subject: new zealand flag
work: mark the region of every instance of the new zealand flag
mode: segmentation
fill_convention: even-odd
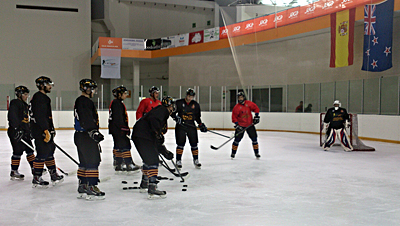
[[[386,70],[392,67],[392,46],[393,24],[393,18],[394,0],[388,0],[382,3],[374,5],[365,5],[364,8],[364,46],[363,61],[362,70],[367,71],[378,72]]]

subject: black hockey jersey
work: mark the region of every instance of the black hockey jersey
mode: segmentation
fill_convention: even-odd
[[[76,99],[74,107],[74,111],[75,123],[74,127],[76,131],[81,131],[79,132],[85,131],[89,132],[90,131],[99,129],[99,119],[97,111],[93,102],[91,99],[82,95]]]
[[[10,102],[10,104],[8,113],[9,129],[12,134],[14,134],[16,130],[20,130],[24,131],[25,134],[29,134],[30,132],[29,118],[28,111],[28,104],[25,102],[19,99],[15,99]]]
[[[161,133],[163,128],[168,126],[167,125],[167,121],[170,114],[168,110],[165,106],[159,105],[146,114],[141,118],[137,121],[133,128],[132,133],[132,138],[135,137],[143,138],[148,140],[155,141],[156,139],[156,133]]]
[[[109,130],[109,134],[121,135],[121,132],[129,133],[128,116],[126,108],[122,100],[118,99],[114,99],[111,103],[109,109],[109,122],[108,126]]]
[[[54,126],[52,116],[51,103],[51,99],[45,94],[39,91],[34,94],[30,103],[29,112],[31,119],[30,124],[33,138],[38,139],[43,139],[42,135],[45,130],[48,130],[49,132],[54,131]]]
[[[184,123],[194,125],[194,121],[196,121],[198,125],[202,123],[201,118],[201,113],[200,106],[197,102],[193,100],[189,103],[188,104],[184,98],[176,101],[176,110],[173,116],[174,119],[176,115],[176,114],[180,117],[181,117]]]
[[[334,107],[327,110],[324,120],[325,123],[330,123],[329,126],[329,128],[338,129],[344,128],[345,125],[344,124],[346,120],[349,120],[349,116],[346,110],[347,109],[341,108],[339,107],[336,111]]]

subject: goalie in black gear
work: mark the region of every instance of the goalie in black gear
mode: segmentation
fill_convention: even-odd
[[[177,146],[176,151],[176,163],[179,168],[182,168],[182,163],[181,159],[183,154],[184,147],[186,142],[186,136],[188,137],[193,159],[194,166],[198,169],[202,168],[201,167],[201,163],[199,161],[198,138],[197,130],[194,122],[196,121],[201,132],[207,132],[207,128],[201,119],[201,111],[200,106],[194,99],[195,93],[193,89],[189,88],[186,93],[186,97],[182,99],[176,101],[176,112],[171,117],[176,121],[175,134],[176,142]]]
[[[97,86],[96,82],[90,79],[82,79],[80,82],[80,90],[82,91],[82,95],[76,99],[74,107],[75,122],[74,129],[75,127],[74,142],[77,148],[79,159],[78,178],[79,182],[78,191],[78,198],[86,198],[87,200],[98,199],[104,199],[106,194],[98,189],[97,185],[99,181],[99,166],[101,159],[100,155],[101,149],[99,143],[105,138],[99,131],[99,120],[97,111],[93,102],[90,98],[93,98]]]
[[[24,86],[19,86],[15,88],[15,94],[18,98],[13,100],[10,103],[8,114],[9,127],[7,133],[9,137],[13,150],[13,154],[11,158],[11,170],[10,174],[11,180],[24,180],[24,175],[19,173],[18,169],[20,164],[20,160],[22,155],[25,150],[26,154],[26,157],[32,169],[32,175],[33,173],[33,162],[35,158],[33,151],[27,146],[21,142],[22,139],[26,142],[31,146],[32,146],[30,131],[28,109],[28,104],[26,103],[29,96],[29,89]]]
[[[31,121],[30,122],[32,135],[35,140],[35,145],[37,154],[33,164],[34,172],[34,177],[32,182],[34,187],[38,185],[48,185],[49,183],[43,180],[42,177],[43,169],[45,164],[50,173],[51,181],[55,184],[63,181],[63,176],[57,173],[54,155],[55,148],[54,139],[56,134],[53,123],[51,105],[51,100],[46,94],[51,92],[51,90],[54,84],[50,78],[43,76],[41,76],[35,80],[36,85],[39,91],[34,94],[30,103],[30,109],[29,107]]]
[[[173,153],[167,150],[163,143],[164,143],[164,137],[162,133],[163,128],[167,126],[167,121],[170,115],[174,110],[174,102],[171,97],[168,96],[163,98],[160,105],[154,108],[149,112],[137,121],[132,131],[132,139],[137,150],[143,161],[142,172],[142,180],[140,185],[141,191],[148,188],[148,198],[151,199],[157,197],[166,198],[166,192],[164,191],[157,190],[157,181],[159,161],[159,154],[162,154],[166,159],[171,160],[173,157]]]
[[[339,139],[341,144],[345,151],[352,151],[353,149],[346,131],[346,128],[350,126],[349,120],[349,116],[345,108],[341,108],[341,104],[338,99],[333,102],[334,107],[329,109],[326,113],[324,120],[324,129],[326,132],[326,139],[323,147],[325,151],[329,150],[332,144],[334,144],[336,137]]]
[[[119,86],[112,90],[113,96],[116,98],[111,102],[109,110],[109,125],[108,123],[109,133],[112,135],[114,143],[113,151],[114,163],[114,167],[115,171],[127,171],[129,172],[134,171],[139,172],[140,167],[136,165],[133,161],[131,154],[131,145],[129,137],[130,133],[130,129],[128,123],[128,116],[126,108],[123,102],[126,98],[128,94],[128,90],[123,86]]]

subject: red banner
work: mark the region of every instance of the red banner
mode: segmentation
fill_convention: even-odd
[[[118,49],[122,49],[122,38],[104,37],[99,37],[99,48],[103,48]]]
[[[274,21],[274,15],[267,15],[267,16],[256,18],[254,20],[255,28],[256,32],[257,32],[273,28],[274,26],[273,19]]]
[[[254,21],[256,20],[253,19],[251,20],[250,20],[242,22],[242,29],[241,33],[242,35],[247,34],[254,33],[255,31],[255,25]]]
[[[202,31],[204,30],[200,31],[189,33],[189,45],[201,43],[205,42],[204,41],[204,31]]]
[[[228,33],[229,31],[227,26],[225,27],[220,27],[220,33],[219,31],[220,35],[220,39],[224,39],[228,38]]]

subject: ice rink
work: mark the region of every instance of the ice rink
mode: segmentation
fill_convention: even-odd
[[[32,177],[24,154],[21,160],[20,172],[26,175],[25,181],[11,181],[9,178],[12,150],[6,131],[0,131],[0,175],[0,202],[1,206],[0,225],[126,225],[249,225],[313,225],[317,226],[348,225],[368,225],[381,226],[400,225],[400,145],[395,144],[365,141],[367,145],[375,147],[376,152],[344,152],[341,147],[334,147],[326,153],[318,145],[319,136],[310,134],[273,132],[258,132],[261,160],[255,159],[250,140],[246,135],[241,142],[235,160],[230,160],[231,142],[218,150],[211,150],[210,145],[218,146],[228,139],[211,133],[199,133],[200,141],[199,146],[200,160],[203,165],[201,170],[194,168],[188,143],[183,154],[183,172],[190,172],[190,177],[184,183],[160,166],[159,175],[175,180],[162,180],[159,184],[159,189],[167,191],[167,198],[159,200],[147,200],[147,193],[141,193],[137,190],[123,190],[121,181],[127,181],[129,186],[138,186],[132,182],[140,182],[140,173],[131,175],[115,174],[112,165],[112,137],[103,129],[106,139],[101,144],[103,150],[100,168],[100,178],[110,178],[99,184],[99,188],[106,193],[106,200],[89,201],[77,199],[77,182],[76,174],[65,178],[65,182],[47,189],[31,188]],[[77,155],[72,130],[57,130],[56,143],[77,160]],[[56,150],[56,165],[68,173],[77,170],[77,166],[61,152]],[[175,153],[174,130],[170,130],[166,135],[166,147]],[[135,162],[141,165],[140,158],[134,147],[132,153]],[[217,131],[230,136],[233,131]],[[187,192],[182,191],[183,185],[187,185]],[[43,178],[49,180],[48,174]]]

